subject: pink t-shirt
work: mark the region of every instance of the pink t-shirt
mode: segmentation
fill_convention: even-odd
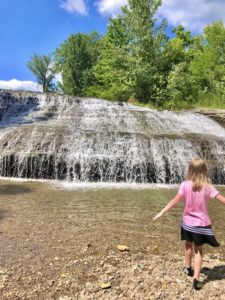
[[[210,185],[204,185],[200,191],[192,191],[193,183],[190,179],[181,183],[178,193],[183,196],[184,202],[183,222],[188,225],[195,226],[206,226],[211,224],[211,222],[210,218],[208,214],[208,203],[210,198],[215,198],[219,193],[214,187]]]

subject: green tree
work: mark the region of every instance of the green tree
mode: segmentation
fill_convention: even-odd
[[[157,9],[162,2],[158,0],[145,0],[141,1],[135,0],[129,0],[127,5],[122,8],[122,13],[116,18],[110,19],[107,34],[104,40],[104,45],[97,63],[93,68],[95,76],[98,80],[99,91],[108,90],[110,97],[116,100],[125,100],[131,97],[135,97],[141,101],[146,102],[150,101],[154,102],[157,101],[158,83],[159,82],[157,74],[158,67],[157,64],[159,54],[162,46],[166,39],[164,31],[166,23],[164,22],[157,28],[154,16]]]
[[[192,75],[199,85],[199,98],[208,97],[213,99],[218,98],[220,102],[221,100],[225,100],[225,28],[222,21],[211,24],[204,28],[204,33],[201,37],[200,42],[197,49],[195,49],[193,61],[190,64],[190,68]]]
[[[164,103],[164,107],[171,109],[175,109],[188,108],[192,106],[193,106],[197,99],[197,89],[198,87],[194,79],[191,75],[189,68],[189,66],[187,62],[181,62],[175,65],[174,65],[168,77],[168,86],[167,84],[168,97],[167,101]]]
[[[38,83],[42,86],[43,90],[43,92],[47,92],[52,90],[54,86],[53,82],[54,76],[54,69],[53,71],[51,56],[49,55],[43,55],[33,54],[32,58],[28,61],[27,65],[36,78]]]
[[[68,39],[57,48],[55,52],[55,58],[56,68],[58,72],[61,72],[62,76],[62,81],[61,88],[64,93],[71,95],[77,95],[82,96],[86,95],[85,90],[91,85],[95,84],[96,80],[93,74],[92,69],[98,58],[99,54],[99,50],[101,43],[101,37],[96,33],[94,32],[88,35],[79,33],[75,35],[71,35]]]
[[[173,69],[174,65],[178,64],[182,62],[190,62],[192,58],[192,52],[190,51],[191,47],[190,47],[193,43],[193,39],[190,32],[185,30],[183,26],[179,25],[179,26],[173,29],[172,32],[175,33],[175,37],[169,39],[162,51],[161,62],[160,66],[161,66],[162,73],[163,72],[168,75],[169,72]]]
[[[111,41],[107,35],[104,40],[103,47],[101,52],[100,57],[97,63],[93,68],[94,75],[98,82],[97,89],[96,85],[91,87],[87,90],[88,95],[103,98],[121,101],[126,101],[132,93],[133,81],[134,80],[132,72],[132,68],[136,63],[131,55],[127,54],[126,48],[122,46],[120,47],[115,46]]]
[[[183,26],[180,25],[172,30],[175,35],[173,38],[169,39],[163,48],[161,54],[160,61],[158,62],[159,68],[159,72],[161,76],[162,80],[161,89],[163,91],[160,103],[162,107],[177,109],[183,107],[189,103],[193,101],[193,97],[189,94],[191,90],[192,79],[189,71],[189,65],[193,57],[193,53],[192,49],[193,41],[190,31],[186,31]]]

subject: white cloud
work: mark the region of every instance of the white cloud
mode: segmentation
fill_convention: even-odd
[[[60,7],[67,11],[67,12],[72,13],[76,12],[77,13],[81,15],[87,15],[87,12],[88,10],[84,0],[61,0]]]
[[[204,26],[220,19],[225,23],[225,0],[166,0],[162,0],[162,5],[159,9],[157,13],[157,18],[167,18],[169,25],[176,26],[182,24],[186,28],[190,30],[197,31],[201,31]],[[120,11],[123,5],[127,4],[128,0],[97,0],[96,3],[97,8],[100,14],[105,15],[116,16]]]
[[[127,0],[113,0],[115,1],[109,0],[99,0],[101,1],[97,1],[96,4],[97,8],[100,13],[100,14],[105,15],[115,16],[118,15],[121,10],[121,6],[127,4]]]
[[[0,80],[0,89],[18,90],[22,90],[35,91],[41,92],[42,91],[42,87],[35,82],[31,81],[20,81],[16,79],[13,79],[8,81]]]
[[[186,29],[197,31],[201,31],[204,26],[220,19],[225,23],[225,0],[191,0],[193,1],[187,0],[164,0],[163,3],[158,12],[158,15],[167,19],[170,25],[176,26],[182,24]]]

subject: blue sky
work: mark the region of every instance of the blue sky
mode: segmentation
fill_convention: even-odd
[[[35,89],[34,84],[35,79],[27,68],[26,63],[34,52],[41,54],[50,54],[71,34],[79,32],[89,33],[94,30],[100,33],[105,33],[107,28],[107,21],[109,16],[116,16],[120,11],[121,5],[127,4],[127,0],[0,0],[0,34],[1,38],[0,47],[0,88],[20,88]],[[194,33],[200,32],[205,25],[215,20],[221,19],[225,22],[225,0],[164,0],[162,5],[158,13],[159,18],[166,17],[172,27],[181,24]]]

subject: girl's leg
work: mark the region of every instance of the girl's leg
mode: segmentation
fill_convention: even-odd
[[[187,268],[190,268],[191,266],[192,257],[192,253],[193,245],[191,241],[185,241],[185,264]]]
[[[195,253],[194,266],[194,279],[195,279],[199,280],[201,267],[202,265],[203,254],[202,247],[200,246],[196,246],[195,244],[194,249]]]

